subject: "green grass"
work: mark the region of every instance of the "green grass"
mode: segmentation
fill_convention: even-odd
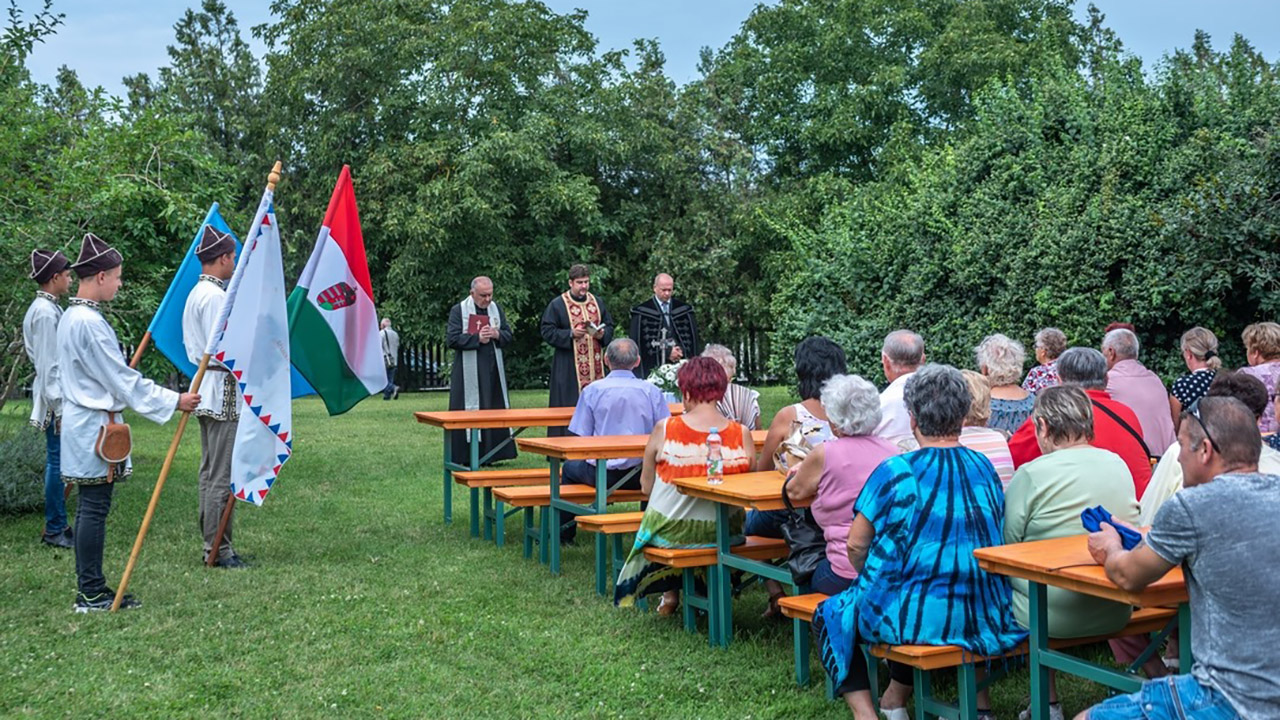
[[[848,710],[823,698],[820,683],[798,690],[792,679],[790,623],[762,622],[763,589],[751,588],[736,602],[734,644],[726,651],[709,649],[704,634],[687,635],[676,620],[614,607],[594,594],[591,542],[566,549],[561,578],[520,556],[518,518],[510,519],[507,548],[468,538],[465,496],[455,496],[455,522],[445,527],[441,515],[441,432],[413,422],[411,411],[445,408],[444,394],[418,394],[389,403],[373,397],[343,416],[329,419],[316,398],[294,403],[295,453],[263,508],[239,506],[235,527],[237,549],[255,556],[254,568],[242,572],[203,569],[196,508],[198,429],[188,428],[130,587],[145,607],[117,614],[73,615],[74,554],[38,545],[42,514],[0,517],[4,614],[0,650],[0,716],[9,717],[314,717],[569,717],[844,718]],[[117,487],[104,565],[110,584],[118,584],[176,422],[159,427],[133,415],[135,476]],[[1026,671],[1018,671],[996,687],[996,710],[1011,720],[1027,694]],[[1095,685],[1064,682],[1066,707],[1071,713],[1103,696]],[[767,389],[762,399],[765,418],[789,401],[786,389]],[[22,424],[28,409],[13,402],[0,413],[0,423]],[[514,392],[515,406],[544,405],[545,392]],[[538,466],[539,458],[521,456],[518,466]]]

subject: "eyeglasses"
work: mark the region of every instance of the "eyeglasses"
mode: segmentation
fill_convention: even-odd
[[[1200,410],[1200,399],[1198,399],[1187,408],[1187,413],[1195,419],[1201,428],[1207,440],[1211,443],[1213,450],[1217,451],[1218,445],[1209,432],[1207,426],[1202,418]]]

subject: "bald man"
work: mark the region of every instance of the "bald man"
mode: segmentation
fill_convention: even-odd
[[[654,278],[652,297],[631,309],[629,336],[639,344],[641,363],[637,371],[638,377],[647,378],[655,367],[697,355],[700,351],[697,323],[693,308],[685,302],[674,298],[674,282],[672,276],[662,272]]]
[[[472,280],[469,295],[451,308],[446,329],[446,343],[454,352],[450,388],[449,410],[505,409],[509,407],[502,350],[512,342],[512,332],[497,304],[493,302],[494,286],[488,277],[480,276]],[[516,457],[516,448],[508,429],[482,430],[479,457],[483,458],[501,444],[501,449],[485,460],[485,464]],[[452,461],[469,465],[470,449],[466,431],[450,431]]]

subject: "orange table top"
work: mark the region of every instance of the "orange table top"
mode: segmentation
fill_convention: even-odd
[[[414,416],[417,422],[449,430],[536,427],[563,427],[568,426],[574,411],[574,407],[551,407],[549,408],[532,408],[481,410],[470,411],[464,410],[425,412],[415,412]],[[683,411],[683,404],[675,403],[668,406],[672,415],[680,415]]]
[[[590,437],[569,436],[541,438],[516,438],[520,450],[562,460],[589,460],[631,458],[642,457],[649,435],[619,435]],[[759,430],[752,432],[757,451],[762,444],[767,431]]]
[[[1107,579],[1104,568],[1095,563],[1087,549],[1087,535],[1081,535],[978,549],[974,553],[982,568],[990,572],[1027,580],[1141,607],[1166,606],[1187,602],[1188,597],[1182,567],[1176,567],[1141,592],[1136,593],[1123,590]]]
[[[756,510],[780,510],[786,507],[782,497],[782,488],[785,476],[775,470],[726,475],[720,485],[709,485],[705,477],[701,476],[675,479],[673,483],[681,493],[694,497]],[[794,507],[807,507],[812,499],[793,503]]]

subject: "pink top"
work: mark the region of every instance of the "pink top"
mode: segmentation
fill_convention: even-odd
[[[1009,445],[1004,433],[987,427],[967,426],[962,429],[959,441],[961,445],[978,452],[985,456],[993,465],[998,475],[1003,487],[1007,489],[1014,473],[1014,465]]]
[[[1170,410],[1168,390],[1160,378],[1136,360],[1126,359],[1116,363],[1108,373],[1106,389],[1113,399],[1129,407],[1137,417],[1141,427],[1133,429],[1142,434],[1150,455],[1158,457],[1177,441]]]
[[[853,506],[869,476],[882,461],[898,453],[897,447],[880,436],[860,436],[838,437],[824,443],[824,467],[811,509],[814,519],[823,530],[827,543],[826,554],[834,572],[841,577],[852,579],[857,575],[848,559],[847,537],[853,518]]]
[[[1271,360],[1252,366],[1243,367],[1240,371],[1253,376],[1262,381],[1268,392],[1269,401],[1259,422],[1260,431],[1264,433],[1272,433],[1280,429],[1280,424],[1277,420],[1275,407],[1278,385],[1280,385],[1280,361]]]

